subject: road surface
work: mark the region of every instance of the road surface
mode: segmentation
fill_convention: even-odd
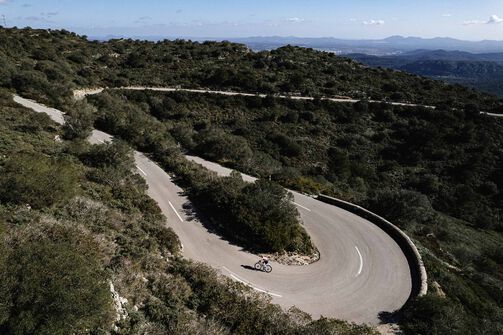
[[[170,176],[143,154],[135,151],[135,158],[138,171],[146,180],[149,187],[148,194],[155,199],[166,216],[168,224],[178,235],[183,245],[183,255],[187,258],[209,264],[234,280],[243,282],[255,289],[269,294],[274,302],[286,308],[296,306],[316,318],[320,316],[333,317],[359,323],[377,324],[379,312],[391,312],[402,307],[411,293],[411,276],[407,260],[399,247],[388,235],[368,221],[342,209],[318,201],[302,194],[292,192],[304,225],[321,254],[321,259],[316,263],[306,266],[287,266],[272,262],[273,272],[269,274],[248,269],[258,260],[258,256],[251,254],[211,233],[188,211],[184,209],[188,201],[182,194],[182,190],[172,182]],[[15,102],[39,112],[48,113],[57,123],[63,123],[62,113],[34,102],[15,96]],[[229,174],[230,170],[196,157],[186,157],[224,175]],[[111,136],[102,132],[95,130],[89,140],[93,143],[100,143],[111,140]],[[253,181],[252,177],[246,176],[246,180]]]
[[[239,92],[215,90],[203,89],[193,89],[169,87],[159,87],[137,86],[129,86],[125,87],[111,88],[108,89],[121,90],[137,90],[142,91],[147,90],[165,92],[182,92],[206,94],[215,94],[229,96],[236,96],[255,97],[253,96],[264,98],[268,96],[267,94],[259,94]],[[74,97],[77,99],[81,99],[88,95],[100,94],[105,88],[94,88],[92,89],[82,89],[74,91]],[[322,97],[321,100],[343,103],[356,103],[362,100],[361,99],[341,98]],[[315,100],[315,98],[313,97],[289,95],[271,95],[276,98],[299,100]],[[416,107],[421,106],[426,108],[435,109],[436,107],[432,106],[398,102],[385,102],[391,105],[397,106]],[[380,103],[385,101],[373,100],[368,100],[368,102],[376,103]]]
[[[248,97],[255,96],[263,98],[267,96],[266,94],[258,94],[238,92],[201,89],[192,89],[168,87],[159,87],[137,86],[129,86],[127,87],[111,88],[109,89],[124,90],[141,90],[139,91],[147,90],[165,92],[183,92],[207,94],[216,94],[230,96],[244,96]],[[104,91],[104,88],[96,88],[92,89],[84,89],[74,90],[74,97],[77,99],[83,99],[85,96],[98,94]],[[391,105],[409,107],[422,107],[430,109],[436,109],[436,106],[409,103],[381,101],[377,100],[368,100],[368,102],[375,103],[380,103],[384,102]],[[326,100],[334,102],[347,103],[356,103],[363,100],[347,98],[335,98],[323,97],[322,100]],[[316,99],[312,97],[300,96],[273,95],[277,98],[299,100],[313,100]],[[480,114],[496,117],[503,117],[503,114],[490,113],[481,111]]]
[[[482,114],[494,117],[503,117],[503,114],[490,113],[486,112],[481,112],[481,114]]]

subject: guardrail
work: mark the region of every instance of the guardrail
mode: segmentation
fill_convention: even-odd
[[[412,290],[409,299],[422,296],[426,294],[428,289],[427,278],[427,274],[420,254],[411,239],[402,231],[399,228],[380,216],[360,206],[335,198],[324,195],[318,195],[317,200],[340,207],[366,219],[385,231],[399,246],[402,250],[408,262],[411,274],[412,282]]]

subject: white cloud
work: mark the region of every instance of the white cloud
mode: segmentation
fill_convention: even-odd
[[[482,22],[478,20],[466,20],[468,21],[464,21],[463,24],[463,25],[467,26],[470,25],[474,25],[479,24]]]
[[[463,22],[463,25],[468,26],[468,25],[485,24],[503,24],[503,19],[496,15],[491,15],[487,21],[475,20],[468,20]]]
[[[300,23],[305,22],[305,19],[297,17],[290,17],[292,18],[287,18],[286,21],[293,23]]]
[[[492,15],[486,23],[489,24],[498,24],[503,23],[503,18],[501,18],[496,15]]]
[[[374,26],[384,25],[385,23],[385,21],[383,20],[375,20],[374,19],[367,21],[363,21],[362,24],[365,25],[376,25]]]
[[[355,18],[350,18],[349,21],[351,22],[355,22],[358,20]]]
[[[452,14],[448,13],[446,13],[441,15],[444,17],[452,17]]]

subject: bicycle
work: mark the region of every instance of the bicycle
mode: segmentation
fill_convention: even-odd
[[[257,270],[262,271],[268,273],[270,273],[272,270],[272,266],[268,264],[265,264],[265,262],[261,260],[256,263],[255,262],[254,268]]]

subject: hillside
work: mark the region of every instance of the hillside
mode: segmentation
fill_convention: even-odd
[[[5,334],[216,334],[318,334],[322,333],[353,334],[375,334],[369,327],[350,325],[341,321],[326,319],[312,322],[308,315],[294,309],[285,313],[279,307],[269,303],[269,299],[221,276],[207,266],[190,262],[179,257],[180,243],[172,230],[166,227],[165,218],[155,202],[146,195],[146,184],[140,176],[132,172],[134,164],[131,150],[123,142],[115,141],[111,144],[91,145],[79,140],[60,140],[67,131],[42,114],[34,113],[15,104],[7,91],[0,88],[0,333]]]
[[[378,69],[371,69],[345,58],[308,49],[288,46],[274,51],[255,53],[240,44],[207,42],[201,43],[178,40],[155,42],[124,40],[112,40],[108,42],[88,42],[85,38],[63,31],[0,29],[0,84],[29,96],[40,96],[39,91],[49,101],[60,103],[63,97],[70,97],[72,88],[103,86],[117,87],[130,85],[200,87],[256,93],[276,94],[281,93],[315,96],[347,96],[357,99],[383,100],[435,105],[449,104],[451,108],[461,108],[476,101],[483,110],[490,111],[498,106],[495,98],[463,87],[447,85],[442,82],[425,79],[413,75]]]
[[[313,323],[299,312],[285,313],[242,286],[218,278],[213,270],[178,258],[178,239],[166,226],[157,206],[145,195],[145,182],[132,172],[131,150],[120,141],[111,145],[90,146],[82,141],[92,126],[109,132],[150,155],[177,177],[201,208],[210,214],[213,207],[205,203],[213,190],[205,187],[209,179],[180,160],[183,152],[195,153],[261,177],[309,193],[325,192],[364,205],[400,226],[418,243],[426,263],[432,289],[426,297],[409,302],[396,316],[407,334],[500,334],[503,330],[503,269],[502,256],[503,125],[501,120],[480,115],[479,111],[497,111],[502,108],[496,97],[462,87],[389,70],[371,69],[348,59],[308,49],[288,47],[269,52],[253,52],[241,45],[229,43],[198,43],[183,41],[151,42],[124,40],[96,43],[65,31],[1,29],[0,34],[0,84],[2,92],[0,207],[5,252],[0,290],[6,298],[0,306],[0,331],[22,333],[57,333],[63,319],[74,320],[84,329],[110,329],[115,313],[107,292],[109,280],[130,303],[118,333],[159,333],[270,334],[369,333],[369,329],[325,319]],[[36,279],[44,261],[55,258],[55,250],[62,250],[61,261],[50,262],[46,275],[67,269],[68,279],[90,274],[77,283],[83,293],[58,294],[62,306],[72,306],[71,301],[85,301],[93,292],[100,298],[93,307],[82,303],[79,310],[32,309],[20,303],[38,298],[42,305],[66,283],[45,289],[44,282]],[[71,100],[74,87],[143,85],[152,86],[175,86],[268,93],[269,97],[226,97],[207,94],[136,92],[111,90],[76,104]],[[10,99],[9,91],[41,100],[68,111],[70,127],[61,128],[44,117],[15,106]],[[380,103],[336,103],[323,100],[302,101],[274,98],[277,92],[316,96],[345,96],[435,105],[437,109],[403,107]],[[245,204],[242,194],[253,194],[257,191],[242,185],[235,189],[224,182],[218,185],[228,204]],[[21,313],[27,310],[40,323],[19,323]],[[266,247],[289,248],[273,238]],[[65,265],[78,254],[82,256],[74,267]],[[303,234],[299,234],[302,246],[308,244]],[[57,134],[66,138],[61,142],[53,140]],[[12,278],[29,278],[19,284]],[[34,260],[34,251],[45,256]]]
[[[256,175],[270,178],[288,187],[315,194],[321,192],[338,196],[371,209],[396,223],[420,243],[426,263],[432,289],[430,295],[406,307],[402,314],[404,327],[410,334],[427,333],[434,327],[441,334],[461,334],[467,329],[497,334],[503,326],[498,316],[501,310],[502,265],[498,249],[503,242],[501,217],[502,199],[501,194],[503,157],[501,153],[503,126],[501,120],[479,115],[474,111],[454,111],[396,107],[380,104],[337,104],[329,102],[297,102],[280,99],[262,99],[179,93],[113,91],[89,98],[90,102],[98,107],[97,125],[124,138],[143,150],[156,152],[167,145],[162,141],[147,147],[142,137],[129,135],[145,132],[158,139],[166,136],[165,131],[188,151]],[[143,118],[158,124],[153,128],[147,126]],[[434,319],[422,319],[423,314],[434,315]],[[130,116],[133,111],[142,118]]]

